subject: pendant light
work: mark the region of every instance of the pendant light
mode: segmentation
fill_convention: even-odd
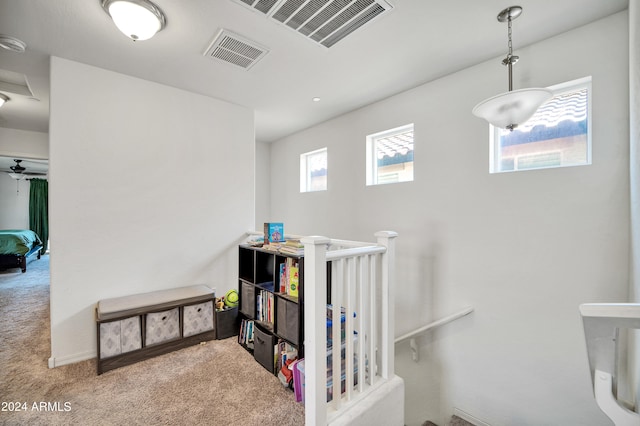
[[[166,26],[166,19],[161,9],[149,0],[102,0],[101,2],[104,9],[111,17],[119,30],[134,41],[149,39]]]
[[[533,88],[513,90],[512,77],[512,66],[518,61],[519,57],[512,54],[512,20],[517,18],[522,12],[522,6],[512,6],[500,12],[497,17],[498,22],[508,22],[508,52],[501,64],[508,66],[508,87],[509,91],[492,97],[481,102],[473,108],[472,113],[476,116],[484,119],[494,126],[513,131],[518,125],[523,123],[532,117],[540,106],[552,97],[552,92],[543,88]]]
[[[0,94],[0,107],[2,107],[5,103],[6,102],[10,100],[10,98],[5,95],[1,93]]]

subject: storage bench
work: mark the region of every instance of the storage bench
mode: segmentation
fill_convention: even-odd
[[[99,301],[96,307],[98,374],[117,368],[205,341],[215,339],[214,302],[215,295],[213,290],[203,285],[196,285],[108,299]]]

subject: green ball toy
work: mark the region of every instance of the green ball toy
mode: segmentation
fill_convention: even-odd
[[[225,305],[228,307],[233,308],[238,306],[239,298],[238,294],[236,290],[230,290],[226,293],[225,298]]]

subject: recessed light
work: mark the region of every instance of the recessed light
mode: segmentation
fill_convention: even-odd
[[[313,102],[319,102],[321,99],[319,97],[316,97],[312,98]]]
[[[0,35],[0,47],[7,50],[15,52],[20,53],[24,52],[26,48],[26,43],[16,38],[10,36],[4,35]]]

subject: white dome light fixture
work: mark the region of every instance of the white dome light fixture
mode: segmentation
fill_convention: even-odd
[[[10,51],[18,53],[23,53],[26,49],[26,43],[14,37],[6,35],[0,35],[0,48]]]
[[[10,100],[10,98],[5,95],[1,93],[0,94],[0,107],[2,107],[5,103],[6,102]]]
[[[479,103],[473,108],[472,113],[476,116],[484,119],[496,127],[513,130],[520,124],[524,123],[532,117],[541,105],[552,97],[552,91],[542,88],[533,88],[513,90],[512,77],[512,66],[518,61],[519,57],[512,54],[512,20],[517,18],[522,12],[522,6],[512,6],[500,12],[497,17],[498,22],[508,22],[508,53],[501,63],[508,67],[508,79],[509,91],[489,98]]]
[[[149,39],[166,26],[166,20],[165,16],[160,8],[150,1],[146,0],[101,0],[102,7],[111,17],[117,27],[121,32],[134,41],[145,40]]]

